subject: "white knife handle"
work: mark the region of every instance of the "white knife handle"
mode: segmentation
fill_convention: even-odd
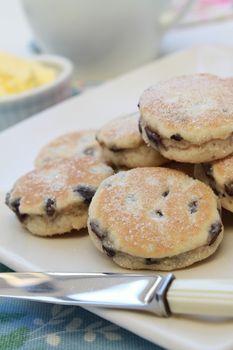
[[[220,280],[210,280],[206,279],[184,280],[175,279],[172,283],[167,293],[167,298],[170,310],[172,314],[192,314],[216,316],[220,316],[233,317],[233,280]]]

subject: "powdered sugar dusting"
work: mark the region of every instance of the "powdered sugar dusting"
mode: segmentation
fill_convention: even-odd
[[[11,193],[11,198],[21,198],[21,209],[25,206],[35,206],[36,208],[42,206],[45,198],[56,198],[57,203],[57,207],[62,207],[73,201],[77,201],[79,197],[74,194],[74,190],[77,186],[84,185],[88,187],[97,188],[101,181],[112,174],[113,170],[109,167],[103,164],[91,157],[84,157],[80,159],[79,158],[60,160],[56,162],[44,165],[42,168],[34,170],[24,176],[17,181]],[[93,172],[93,168],[97,168],[98,172]]]
[[[95,130],[80,131],[66,134],[59,137],[54,140],[43,148],[38,155],[35,162],[36,166],[40,167],[49,162],[54,161],[61,159],[65,159],[73,157],[82,157],[88,155],[93,157],[97,159],[101,159],[102,155],[101,149],[95,138],[96,134]]]
[[[223,127],[223,123],[227,123],[228,127],[228,135],[233,131],[233,85],[226,79],[222,79],[216,76],[208,74],[197,74],[193,75],[182,76],[158,83],[145,91],[140,98],[140,110],[147,123],[157,130],[163,130],[165,128],[169,130],[178,129],[188,135],[198,130],[202,130],[206,128],[206,133],[219,127]]]
[[[114,145],[115,147],[124,148],[133,148],[138,146],[143,143],[141,136],[139,132],[138,124],[139,118],[139,112],[135,113],[114,119],[101,128],[97,135],[99,142],[104,144],[110,148]]]
[[[107,187],[101,185],[96,197],[92,208],[90,212],[93,210],[95,217],[109,234],[110,240],[114,241],[114,247],[119,250],[129,254],[144,257],[161,257],[175,255],[200,246],[206,243],[208,235],[208,226],[218,215],[216,201],[215,197],[210,189],[206,185],[183,174],[173,170],[162,168],[138,168],[125,172],[125,186],[121,186],[121,182],[117,180],[119,176],[118,173],[110,178],[112,185]],[[190,204],[195,198],[198,202],[198,210],[190,211]]]

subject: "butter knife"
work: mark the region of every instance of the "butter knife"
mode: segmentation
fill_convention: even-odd
[[[164,276],[158,275],[128,274],[102,273],[59,273],[53,272],[49,273],[31,272],[24,273],[0,273],[0,296],[14,298],[69,305],[91,306],[109,308],[132,309],[148,311],[160,316],[168,316],[172,314],[191,314],[229,317],[233,317],[233,279],[224,279],[220,280],[206,279],[175,279],[174,275],[170,273]]]

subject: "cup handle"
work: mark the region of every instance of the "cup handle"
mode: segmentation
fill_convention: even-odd
[[[190,8],[192,4],[193,4],[195,0],[187,0],[185,4],[183,6],[177,14],[177,11],[174,9],[172,9],[166,12],[160,16],[159,20],[160,26],[163,31],[167,30],[179,21],[187,12]]]

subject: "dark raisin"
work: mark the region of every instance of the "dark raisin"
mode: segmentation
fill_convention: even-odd
[[[84,148],[83,153],[86,155],[92,155],[90,156],[94,155],[95,151],[96,150],[92,147],[89,147],[85,149]]]
[[[220,221],[213,223],[210,227],[209,231],[209,235],[208,244],[211,245],[214,243],[220,233],[222,229],[222,225]]]
[[[153,142],[157,147],[159,147],[163,146],[161,138],[159,134],[153,131],[152,131],[147,127],[145,127],[145,131],[149,140]]]
[[[113,144],[110,148],[109,146],[109,150],[111,150],[113,152],[119,152],[123,150],[124,149],[121,149],[114,145]]]
[[[161,210],[157,210],[156,209],[155,214],[157,217],[162,217],[163,215],[162,211]]]
[[[173,134],[170,138],[173,140],[178,141],[182,141],[183,139],[183,138],[180,134],[176,133],[178,134]]]
[[[168,190],[162,193],[163,198],[164,197],[167,197],[169,193],[169,190]]]
[[[22,222],[23,222],[27,219],[28,215],[29,214],[21,214],[17,215],[18,219]]]
[[[21,198],[17,198],[11,202],[10,205],[10,206],[15,213],[17,217],[19,220],[19,221],[23,222],[28,216],[29,215],[20,213],[20,210],[19,210]]]
[[[196,200],[192,200],[194,201],[190,202],[188,206],[189,208],[190,213],[192,214],[196,212],[197,212],[198,205],[198,201]]]
[[[90,225],[91,229],[100,240],[104,240],[102,239],[106,238],[106,232],[101,229],[99,223],[96,221],[90,221]]]
[[[56,203],[55,199],[49,198],[47,198],[45,203],[45,207],[46,213],[48,216],[53,216],[56,210]]]
[[[214,193],[218,196],[222,195],[221,194],[217,188],[216,189],[216,184],[213,174],[213,166],[211,164],[207,163],[203,164],[202,163],[202,167],[205,174],[209,180],[209,184],[211,187]]]
[[[96,191],[97,190],[87,186],[78,186],[73,189],[74,192],[79,194],[84,199],[84,203],[88,205],[91,201]]]
[[[150,258],[146,258],[145,261],[146,266],[147,265],[158,264],[160,263],[160,259]]]
[[[5,197],[5,204],[9,206],[10,204],[10,192],[8,192]]]
[[[224,185],[225,191],[229,196],[233,196],[233,181],[230,182]]]
[[[216,196],[219,196],[220,194],[220,193],[216,188],[214,184],[211,184],[212,189]]]
[[[213,180],[214,180],[213,173],[213,168],[211,164],[205,163],[207,164],[202,164],[202,166],[204,170],[206,176]]]
[[[138,109],[140,109],[140,103],[137,104]]]
[[[140,118],[138,124],[139,133],[142,134],[142,129],[141,122]]]
[[[116,255],[116,251],[113,249],[109,247],[106,247],[104,244],[102,247],[103,249],[109,257],[112,257]]]
[[[19,213],[19,209],[21,198],[17,198],[10,203],[12,209],[16,214]]]

